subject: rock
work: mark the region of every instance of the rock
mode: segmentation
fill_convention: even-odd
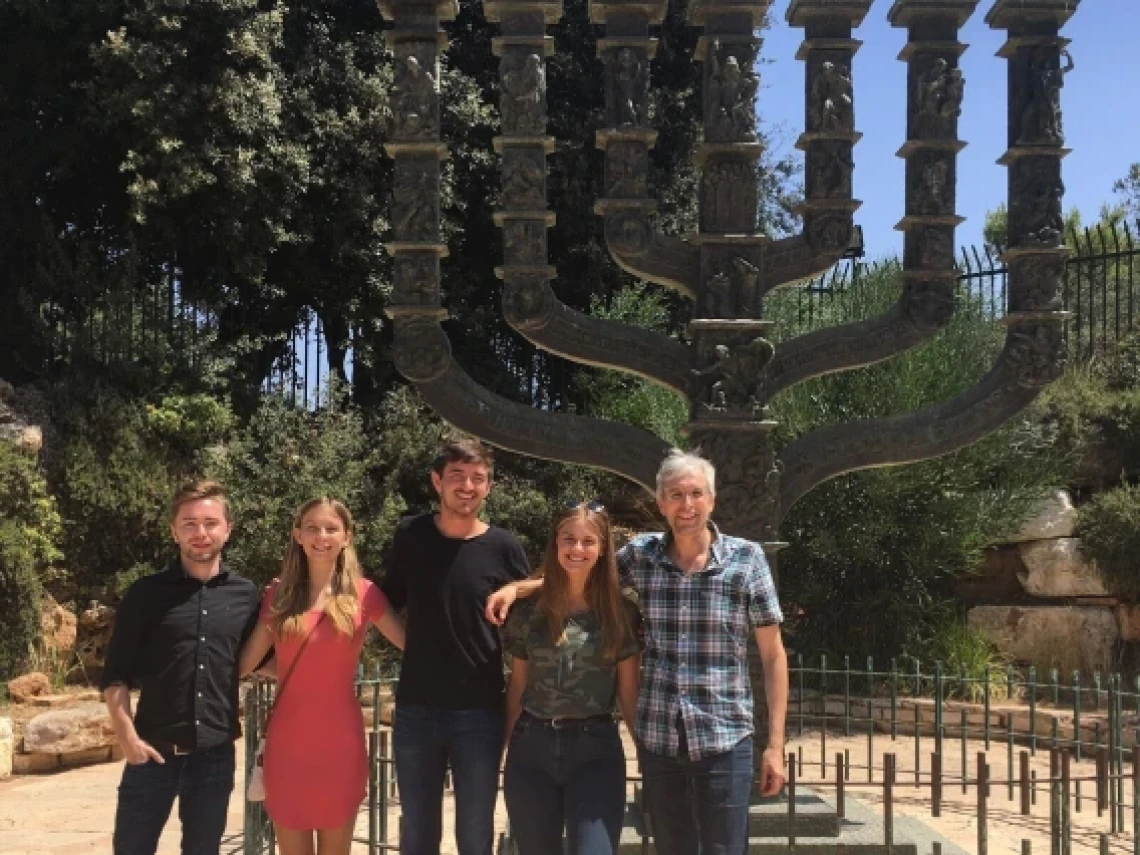
[[[1120,636],[1114,609],[1105,607],[1036,606],[979,606],[968,611],[968,624],[990,638],[1002,653],[1017,662],[1036,666],[1040,672],[1048,673],[1048,669],[1056,667],[1064,674],[1077,670],[1087,674],[1097,670],[1106,671],[1111,670]]]
[[[38,425],[34,424],[27,410],[28,404],[35,399],[17,391],[10,383],[0,380],[0,434],[0,440],[14,443],[17,447],[31,455],[38,455],[43,445],[43,431]],[[38,408],[32,405],[33,410]]]
[[[1140,605],[1132,604],[1124,604],[1116,606],[1116,615],[1122,641],[1133,642],[1140,641]]]
[[[108,748],[116,741],[108,712],[102,704],[88,703],[70,709],[54,710],[40,714],[29,721],[24,729],[23,746],[25,753],[44,753],[63,754],[101,748]]]
[[[54,771],[60,768],[60,762],[59,755],[53,754],[36,753],[34,754],[20,753],[13,756],[13,772],[20,775],[35,774]]]
[[[976,572],[964,574],[955,580],[955,594],[968,604],[1014,603],[1028,599],[1018,578],[1027,571],[1017,546],[1005,546],[986,550]]]
[[[102,604],[92,601],[87,609],[81,612],[78,618],[78,628],[77,657],[82,667],[80,670],[87,673],[98,673],[102,669],[113,628],[115,615],[114,609]]]
[[[42,647],[47,651],[69,659],[76,646],[78,621],[76,615],[56,602],[51,596],[45,596],[41,614]]]
[[[8,694],[12,701],[19,703],[26,702],[35,696],[50,693],[51,689],[50,679],[45,674],[38,672],[32,672],[13,679],[7,683]]]
[[[93,690],[77,693],[47,694],[34,697],[29,700],[30,705],[34,707],[57,708],[71,706],[79,702],[92,701],[100,701],[101,697],[99,692]]]
[[[59,765],[64,768],[70,768],[108,762],[112,760],[113,746],[101,746],[99,747],[64,753],[59,756]]]
[[[14,742],[14,731],[12,719],[8,718],[0,718],[0,780],[10,777],[13,772]]]
[[[1075,530],[1077,516],[1069,493],[1064,490],[1057,490],[1039,503],[1017,533],[1008,542],[1012,544],[1040,540],[1072,537]]]
[[[1022,585],[1029,594],[1040,597],[1106,596],[1111,595],[1094,563],[1087,559],[1080,550],[1080,541],[1076,538],[1060,538],[1024,543],[1018,547],[1027,572],[1019,577]]]

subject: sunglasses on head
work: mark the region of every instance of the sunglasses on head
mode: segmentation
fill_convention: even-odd
[[[605,511],[605,506],[598,502],[592,501],[569,501],[564,505],[564,509],[569,510],[576,510],[582,508],[595,513],[600,513]]]

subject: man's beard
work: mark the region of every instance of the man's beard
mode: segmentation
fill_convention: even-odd
[[[454,516],[466,518],[477,516],[482,504],[482,500],[478,499],[473,499],[465,501],[449,497],[447,494],[441,495],[441,504],[444,509]]]
[[[196,564],[210,564],[214,562],[222,552],[222,546],[212,547],[205,550],[191,550],[189,548],[182,550],[182,557],[185,561]]]

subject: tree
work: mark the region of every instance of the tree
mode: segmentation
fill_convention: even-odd
[[[1115,182],[1114,191],[1124,197],[1124,205],[1133,217],[1140,218],[1140,162],[1132,164],[1126,177]]]

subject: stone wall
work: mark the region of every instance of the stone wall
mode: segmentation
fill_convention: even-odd
[[[1044,500],[1011,541],[991,549],[977,575],[962,581],[958,591],[970,605],[967,622],[991,638],[1003,653],[1019,664],[1033,665],[1045,672],[1055,667],[1066,676],[1074,670],[1084,672],[1120,670],[1122,654],[1130,643],[1140,641],[1140,605],[1122,602],[1111,593],[1095,564],[1083,555],[1079,538],[1075,537],[1076,513],[1069,493],[1060,489]]]

